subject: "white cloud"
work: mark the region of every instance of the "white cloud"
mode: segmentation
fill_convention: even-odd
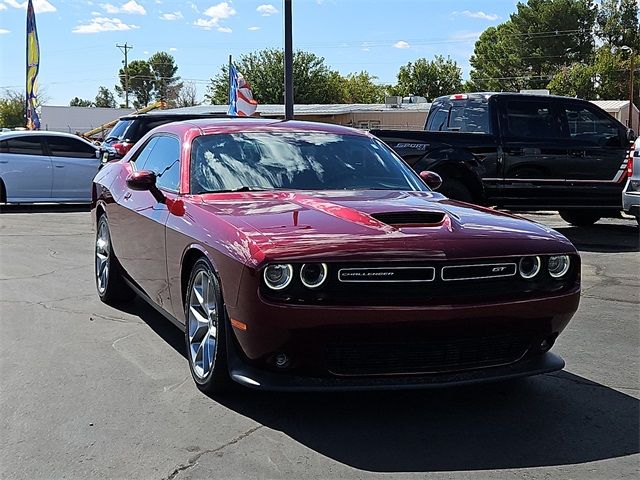
[[[363,42],[361,46],[361,50],[366,52],[371,50],[370,49],[371,43],[369,42]]]
[[[394,48],[401,49],[405,49],[410,48],[410,44],[405,41],[399,41],[394,44],[393,45]]]
[[[143,54],[148,56],[149,55],[149,51],[143,51]]]
[[[169,52],[176,52],[178,49],[174,47],[170,47],[169,50]]]
[[[161,14],[159,18],[163,20],[170,21],[181,19],[183,18],[183,14],[179,11],[174,11],[176,12]]]
[[[279,12],[278,11],[277,8],[270,4],[264,4],[259,6],[256,9],[258,13],[259,13],[263,16],[270,16],[275,14]]]
[[[220,20],[223,20],[235,15],[236,11],[228,2],[222,2],[218,4],[210,7],[202,13],[210,19],[199,18],[195,21],[194,25],[208,30],[216,27],[219,31],[228,32],[228,27],[221,27],[219,24]]]
[[[500,17],[496,14],[489,14],[482,11],[473,12],[468,10],[465,10],[461,12],[453,12],[453,16],[462,15],[471,18],[481,19],[491,21],[495,21]]]
[[[97,17],[93,17],[89,23],[77,26],[71,31],[74,33],[86,34],[113,31],[121,31],[135,29],[139,28],[139,26],[126,24],[117,18]]]
[[[454,34],[449,37],[450,40],[461,41],[467,41],[474,42],[478,39],[482,32],[459,32]]]
[[[46,0],[34,0],[33,3],[35,13],[48,13],[57,11],[56,7],[54,6]],[[23,2],[21,3],[16,0],[4,0],[6,4],[14,8],[26,9],[28,2]]]
[[[252,31],[256,31],[260,30],[260,27],[256,26],[250,26],[252,27],[248,27],[248,30]]]
[[[10,33],[10,30],[4,29],[0,29],[0,34],[6,34]]]
[[[7,8],[7,7],[4,3],[0,3],[0,11],[8,9]]]
[[[142,5],[138,3],[134,0],[130,0],[129,2],[123,4],[119,7],[109,3],[99,4],[107,13],[112,14],[120,13],[133,14],[146,15],[146,9]]]
[[[228,27],[218,27],[217,30],[218,32],[227,33],[232,33],[232,29]]]

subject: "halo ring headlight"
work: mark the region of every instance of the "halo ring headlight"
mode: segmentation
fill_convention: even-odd
[[[519,264],[519,272],[522,277],[523,278],[528,280],[533,278],[540,272],[541,268],[541,260],[539,256],[528,256],[520,259]]]
[[[293,278],[293,268],[291,264],[273,264],[266,267],[263,274],[263,278],[266,285],[269,288],[277,291],[286,288],[291,282]]]
[[[562,277],[566,275],[569,270],[570,266],[570,257],[567,255],[560,255],[556,256],[550,256],[548,260],[548,270],[551,277],[557,279]]]
[[[320,287],[326,280],[328,276],[328,269],[326,263],[313,263],[309,264],[303,264],[300,271],[300,279],[303,285],[308,288],[313,289]]]

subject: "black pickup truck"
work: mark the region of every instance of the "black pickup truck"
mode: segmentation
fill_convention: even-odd
[[[373,134],[383,140],[417,171],[430,170],[440,174],[444,181],[439,191],[454,199],[517,210],[557,210],[566,221],[578,225],[590,225],[602,217],[619,215],[622,207],[621,195],[626,179],[626,165],[634,133],[601,109],[589,102],[573,98],[512,93],[469,93],[437,98],[432,105],[423,131],[371,130]]]

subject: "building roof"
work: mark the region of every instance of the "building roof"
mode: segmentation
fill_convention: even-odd
[[[593,100],[590,102],[608,112],[619,112],[624,109],[628,107],[629,103],[629,100]]]

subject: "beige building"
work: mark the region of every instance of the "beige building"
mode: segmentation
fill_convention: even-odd
[[[640,123],[640,112],[636,106],[632,105],[633,110],[632,113],[632,122],[629,126],[629,114],[630,100],[597,100],[591,102],[604,110],[626,126],[632,128],[637,134]]]

